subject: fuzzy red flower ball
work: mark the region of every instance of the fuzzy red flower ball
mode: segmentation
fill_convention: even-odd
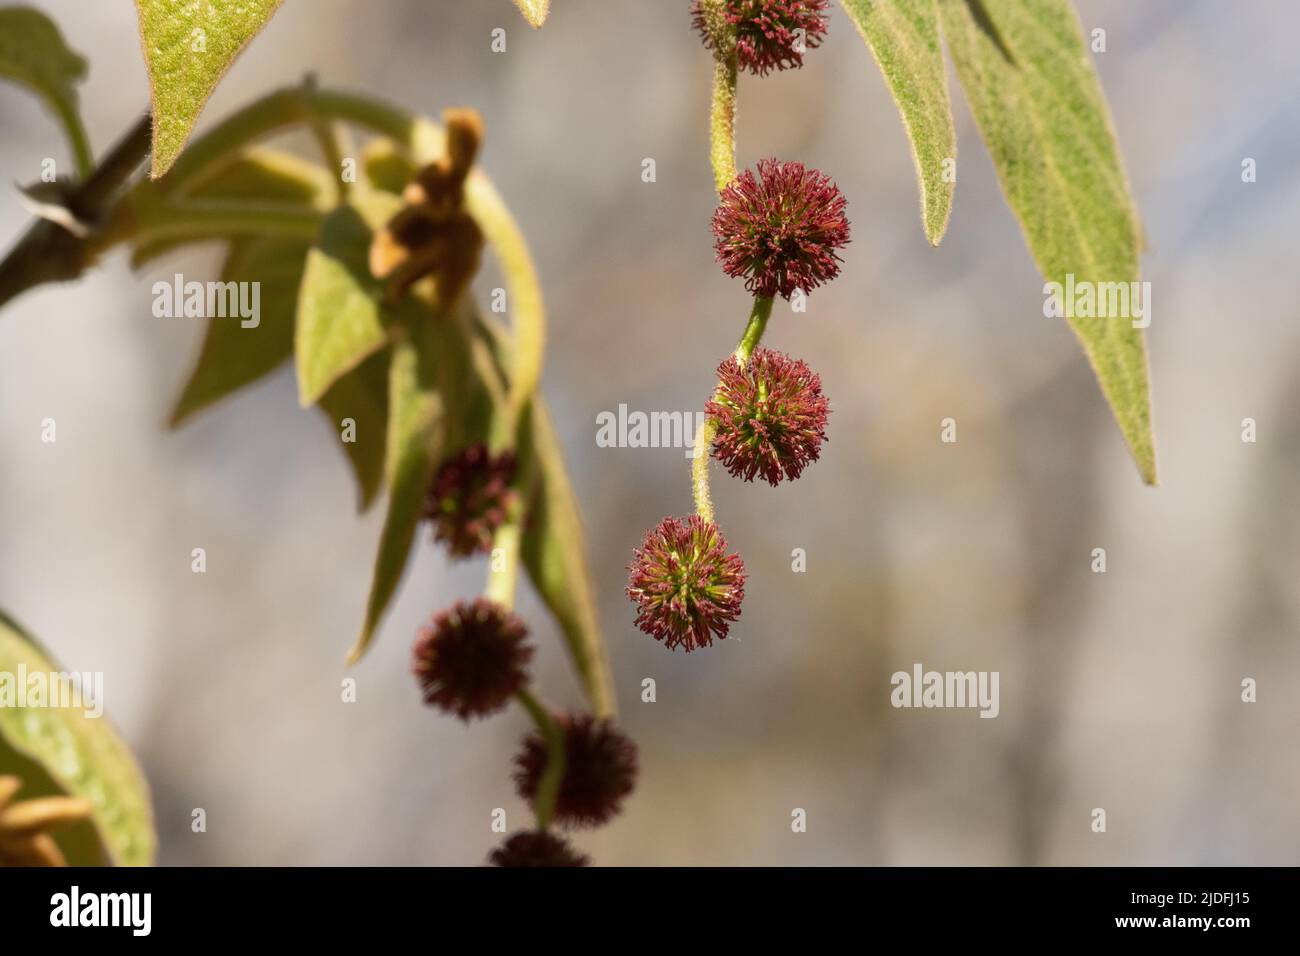
[[[735,29],[738,67],[763,77],[773,70],[783,70],[802,66],[804,52],[819,46],[827,30],[827,0],[724,0],[723,15],[727,23]],[[693,22],[708,48],[716,52],[715,40],[701,0],[694,0],[692,8]]]
[[[832,180],[824,174],[799,163],[768,159],[758,162],[758,174],[746,169],[724,188],[711,222],[718,261],[729,276],[746,278],[746,288],[756,296],[771,297],[779,294],[788,300],[797,288],[807,293],[838,276],[840,259],[836,252],[851,240],[845,197]]]
[[[803,362],[771,349],[758,348],[743,368],[733,355],[718,367],[719,385],[712,400],[706,404],[706,413],[717,423],[712,453],[732,475],[751,482],[757,474],[774,487],[782,480],[795,480],[809,463],[818,460],[829,413],[829,400],[822,394],[820,377]]]
[[[545,831],[523,831],[510,836],[503,845],[493,850],[489,857],[489,863],[501,867],[578,867],[590,865],[589,858],[573,849],[566,839]]]
[[[568,827],[600,826],[620,812],[623,799],[633,791],[637,769],[637,752],[635,744],[608,720],[596,718],[589,714],[568,714],[555,717],[565,738],[565,760],[564,771],[554,809],[555,822]],[[523,748],[515,759],[516,770],[514,777],[519,794],[531,804],[535,801],[542,776],[548,763],[547,745],[539,732],[534,732],[525,738]]]
[[[424,517],[433,523],[435,540],[446,542],[451,556],[465,557],[490,552],[494,533],[505,521],[516,494],[510,487],[516,472],[516,457],[509,451],[493,457],[484,443],[474,443],[444,462],[437,471],[427,494]]]
[[[626,593],[638,607],[636,626],[673,650],[680,644],[687,651],[711,645],[714,637],[725,639],[731,623],[739,617],[746,579],[743,562],[738,554],[726,554],[726,541],[717,525],[694,515],[685,520],[668,517],[646,535],[640,548],[635,549]]]
[[[434,617],[430,625],[422,629],[413,649],[413,671],[423,691],[424,702],[467,721],[474,717],[484,717],[502,708],[527,681],[526,669],[533,656],[533,649],[525,643],[527,629],[518,617],[494,602],[480,597],[471,602],[459,602]]]

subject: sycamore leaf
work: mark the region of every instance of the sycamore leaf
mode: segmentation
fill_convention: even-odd
[[[372,355],[352,371],[340,378],[321,398],[318,405],[330,425],[332,434],[348,458],[358,485],[358,509],[364,511],[373,503],[382,484],[387,440],[390,363],[389,353],[385,350]]]
[[[955,182],[956,140],[939,31],[936,0],[840,0],[876,59],[901,115],[910,142],[920,187],[922,223],[927,238],[932,245],[938,245],[947,227]]]
[[[221,275],[222,283],[247,283],[243,288],[256,291],[257,316],[243,319],[238,313],[209,318],[206,336],[197,362],[171,415],[170,424],[175,427],[198,411],[275,370],[292,355],[298,293],[308,251],[307,246],[298,241],[273,238],[251,238],[233,243]]]
[[[1067,0],[940,0],[943,30],[962,85],[998,173],[1007,201],[1020,222],[1028,247],[1044,277],[1060,289],[1089,287],[1104,298],[1121,289],[1132,310],[1131,290],[1139,279],[1140,225],[1121,162],[1106,101],[1085,46],[1078,21]],[[1088,317],[1065,314],[1081,343],[1145,482],[1155,484],[1156,472],[1145,339],[1139,316]]]
[[[49,780],[38,780],[35,787],[24,787],[23,797],[42,795],[51,780],[65,795],[88,798],[92,806],[92,821],[109,859],[117,865],[151,865],[157,845],[148,787],[131,753],[104,716],[87,716],[103,701],[83,700],[83,706],[49,706],[49,699],[36,706],[29,698],[25,706],[12,705],[8,695],[17,693],[17,682],[22,674],[45,676],[65,673],[19,625],[0,612],[0,705],[0,772],[16,772],[25,777],[32,763],[43,769]],[[6,766],[14,753],[19,757],[16,766]],[[85,858],[79,855],[68,858],[76,864]]]
[[[316,246],[309,252],[299,297],[295,345],[300,400],[304,407],[314,404],[341,377],[387,343],[392,311],[382,304],[383,286],[370,272],[368,257],[373,228],[387,219],[382,209],[395,209],[399,200],[381,193],[369,193],[367,216],[352,205],[340,207],[326,217]]]
[[[282,0],[136,0],[141,41],[150,80],[153,107],[152,178],[159,178],[171,167],[187,140],[197,118],[221,78],[245,45],[264,27]]]
[[[528,22],[535,28],[540,28],[544,23],[549,13],[550,0],[514,0]]]
[[[85,60],[67,46],[57,26],[44,14],[30,7],[7,7],[0,10],[0,79],[8,79],[27,87],[37,94],[58,117],[69,139],[80,175],[84,178],[93,166],[91,150],[79,112],[76,85],[85,78],[87,67]]]

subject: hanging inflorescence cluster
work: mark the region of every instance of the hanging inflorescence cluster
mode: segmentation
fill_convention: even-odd
[[[609,720],[586,713],[552,714],[538,702],[529,685],[534,652],[524,621],[510,609],[514,584],[501,593],[458,602],[436,614],[419,633],[412,650],[412,669],[426,705],[467,722],[491,716],[517,700],[532,717],[538,729],[525,737],[514,763],[516,789],[537,816],[536,828],[516,832],[490,854],[489,862],[503,866],[579,866],[590,862],[550,827],[596,827],[614,818],[633,789],[637,772],[636,745]],[[403,194],[405,205],[375,237],[370,252],[371,273],[386,282],[386,295],[401,296],[418,280],[432,277],[439,302],[453,303],[477,270],[482,234],[465,210],[464,187],[483,132],[480,119],[471,110],[447,112],[447,156],[419,170]],[[476,441],[459,448],[435,467],[421,511],[435,539],[454,560],[492,554],[501,532],[512,522],[519,522],[525,505],[519,486],[520,466],[515,452]],[[451,321],[446,313],[433,321]]]
[[[774,486],[797,478],[820,454],[830,409],[818,375],[800,360],[759,345],[774,298],[806,294],[839,275],[839,251],[850,239],[845,197],[827,175],[798,163],[765,159],[724,184],[712,222],[717,259],[728,276],[742,279],[755,300],[751,321],[735,353],[717,367],[718,384],[705,408],[704,446],[696,450],[719,460],[732,475],[751,482],[757,476]],[[691,651],[726,637],[740,613],[747,575],[740,555],[728,552],[725,538],[713,519],[708,490],[707,458],[696,464],[696,513],[685,519],[668,517],[646,534],[629,567],[628,596],[637,607],[636,626],[669,648]],[[735,64],[759,75],[802,65],[802,53],[819,45],[826,29],[825,0],[694,0],[692,17],[707,46],[718,58],[735,57]],[[734,89],[715,99],[715,104],[734,102]],[[727,143],[724,152],[734,156],[734,144]]]
[[[529,691],[529,669],[534,653],[525,623],[514,613],[487,596],[460,602],[437,614],[420,633],[413,648],[412,667],[426,704],[465,721],[490,716],[517,699],[560,738],[557,749],[540,729],[526,736],[515,760],[514,780],[519,794],[539,816],[539,828],[514,834],[490,854],[490,863],[503,866],[583,866],[589,861],[541,822],[569,828],[591,827],[606,823],[619,812],[637,777],[637,755],[634,743],[610,721],[585,713],[550,715],[543,712]],[[516,503],[517,493],[511,485],[515,462],[509,454],[492,456],[483,445],[473,445],[448,459],[436,472],[428,492],[425,515],[434,527],[434,536],[454,558],[490,552],[494,535]],[[548,769],[558,752],[563,768],[550,795],[543,794]],[[547,810],[538,812],[541,800],[547,800]]]

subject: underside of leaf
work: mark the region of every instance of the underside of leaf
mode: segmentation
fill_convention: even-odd
[[[1133,314],[1134,297],[1142,292],[1139,280],[1140,226],[1117,146],[1106,101],[1087,52],[1077,18],[1067,0],[940,0],[943,30],[971,109],[992,157],[1008,203],[1021,224],[1026,242],[1044,278],[1062,288],[1093,288],[1098,299],[1124,291],[1130,314],[1101,317],[1066,316],[1083,347],[1145,483],[1157,482],[1144,325],[1151,317]]]
[[[840,0],[843,7],[856,26],[876,60],[900,112],[909,139],[921,193],[921,214],[924,231],[931,245],[938,245],[947,227],[955,182],[956,142],[939,31],[936,0]]]

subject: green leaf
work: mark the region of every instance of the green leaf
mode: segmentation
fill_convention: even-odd
[[[329,173],[319,165],[280,150],[253,146],[232,155],[228,159],[185,182],[181,188],[168,190],[165,181],[161,186],[165,195],[172,199],[253,202],[306,206],[324,211],[331,207],[334,194],[334,183]]]
[[[444,421],[444,405],[441,385],[443,324],[426,317],[413,336],[400,339],[394,347],[391,356],[386,464],[389,498],[362,629],[347,658],[353,664],[365,653],[405,571],[430,480],[438,462]]]
[[[381,205],[373,201],[386,194],[372,193],[371,204],[373,219],[369,222],[355,206],[341,206],[325,218],[317,244],[308,255],[299,298],[295,343],[300,400],[304,407],[315,403],[341,377],[387,343],[391,314],[381,303],[384,286],[370,274],[368,257],[374,223],[382,223],[386,217],[375,214]],[[386,197],[396,205],[396,198]]]
[[[353,371],[343,376],[321,397],[318,406],[330,424],[332,434],[348,458],[358,485],[358,509],[364,512],[373,503],[382,484],[387,437],[390,365],[390,354],[385,350],[372,355]],[[351,440],[344,440],[346,419],[351,419]]]
[[[79,112],[76,84],[84,79],[87,69],[86,61],[67,46],[59,29],[48,17],[33,8],[20,6],[0,9],[0,77],[26,86],[36,93],[59,118],[71,144],[79,175],[84,179],[93,167],[93,157]]]
[[[562,629],[571,656],[595,712],[603,717],[614,714],[615,702],[607,650],[600,629],[579,509],[570,483],[562,452],[545,404],[538,400],[531,405],[532,446],[520,450],[521,457],[530,455],[538,477],[538,491],[527,521],[522,551],[523,560],[536,589]]]
[[[196,412],[277,369],[292,354],[298,293],[309,248],[299,241],[273,238],[253,238],[234,242],[220,277],[224,283],[258,283],[258,325],[245,327],[239,316],[209,317],[205,340],[195,367],[171,415],[170,423],[173,428]]]
[[[936,0],[840,0],[877,61],[901,115],[911,146],[921,192],[921,212],[924,231],[931,245],[938,245],[947,227],[955,182],[955,175],[956,140],[939,32]]]
[[[1106,102],[1086,49],[1078,21],[1067,0],[941,0],[942,23],[957,73],[993,160],[1010,206],[1019,219],[1030,251],[1046,280],[1064,285],[1067,275],[1093,284],[1137,282],[1139,275],[1140,227],[1119,154]],[[1082,344],[1145,482],[1155,484],[1156,474],[1145,338],[1128,318],[1075,318],[1067,319]]]
[[[511,364],[509,378],[512,406],[516,415],[521,414],[526,403],[532,399],[540,380],[544,355],[546,328],[546,315],[539,281],[530,251],[521,231],[496,189],[484,175],[473,175],[467,180],[466,205],[499,261],[505,281],[512,328]]]
[[[526,521],[521,554],[532,583],[558,623],[593,710],[602,715],[612,715],[617,708],[607,649],[600,628],[580,513],[560,447],[545,401],[538,393],[524,410],[527,419],[518,451],[521,469],[537,475]],[[495,323],[478,318],[474,325],[494,356],[497,373],[502,376],[511,364],[511,345],[504,331]]]
[[[535,28],[540,28],[544,23],[549,13],[550,0],[514,0],[528,22]]]
[[[282,0],[136,0],[141,40],[150,79],[153,104],[152,178],[159,178],[171,167],[187,140],[197,118],[221,78],[245,45],[264,27]]]
[[[204,203],[239,202],[246,208],[251,203],[261,203],[273,208],[307,208],[325,211],[331,208],[334,188],[328,173],[319,166],[278,150],[254,147],[232,155],[227,162],[215,166],[208,174],[186,183],[183,189],[161,191],[167,198]],[[141,243],[132,250],[131,265],[137,269],[169,252],[192,242],[189,238],[169,238]]]
[[[93,807],[92,820],[110,860],[119,865],[151,865],[157,846],[148,788],[134,759],[105,717],[87,717],[84,707],[0,706],[0,735],[6,746],[41,767],[66,795],[88,798]],[[63,672],[22,628],[0,612],[0,680],[17,680],[21,673],[50,675]]]
[[[15,795],[14,800],[29,800],[47,797],[61,797],[69,795],[40,762],[13,748],[0,733],[0,776],[9,775],[18,777],[21,782],[21,790]],[[88,818],[58,827],[50,833],[70,866],[86,866],[99,867],[107,865],[109,861],[93,819]]]

